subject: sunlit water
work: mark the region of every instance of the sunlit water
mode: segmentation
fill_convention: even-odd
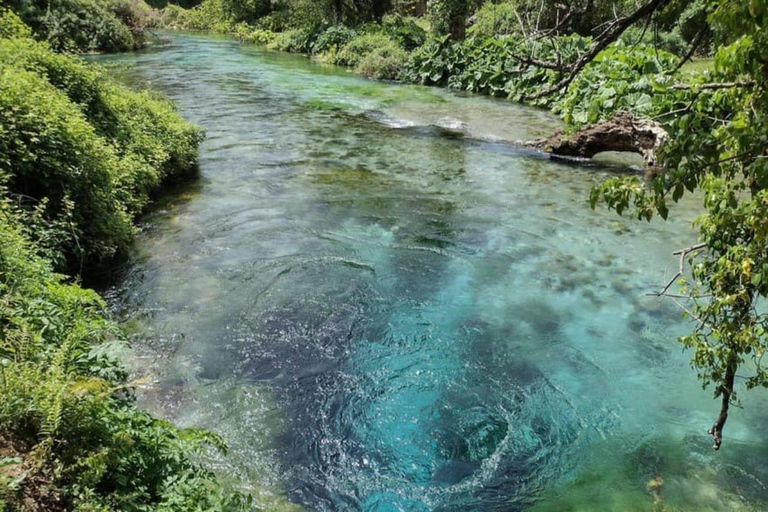
[[[660,494],[668,511],[760,510],[768,496],[765,400],[758,393],[745,396],[745,408],[730,415],[723,451],[713,453],[706,431],[718,408],[709,391],[702,391],[675,338],[689,328],[675,306],[647,296],[675,269],[670,252],[696,239],[690,225],[696,214],[691,204],[674,209],[671,222],[639,223],[587,205],[588,190],[609,171],[561,164],[518,150],[503,141],[546,136],[560,125],[547,113],[492,99],[456,95],[443,90],[378,83],[296,57],[202,36],[175,36],[173,43],[149,51],[101,59],[131,65],[112,69],[131,85],[149,83],[177,101],[183,114],[206,129],[198,180],[169,194],[147,218],[133,257],[109,297],[133,336],[135,372],[152,376],[154,384],[140,391],[142,405],[183,425],[207,427],[225,436],[232,449],[218,464],[271,508],[319,511],[661,511],[645,484],[657,475],[665,479]]]

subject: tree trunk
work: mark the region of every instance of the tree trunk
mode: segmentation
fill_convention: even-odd
[[[463,40],[465,36],[466,26],[466,20],[464,15],[457,15],[452,18],[450,28],[450,35],[451,39],[458,41]]]
[[[727,420],[731,397],[732,396],[736,370],[737,366],[736,358],[733,353],[729,358],[724,383],[719,386],[716,395],[721,394],[721,408],[717,419],[708,433],[712,435],[714,443],[713,448],[718,451],[722,443],[722,434],[723,428]]]
[[[419,17],[424,16],[427,12],[427,0],[417,0],[413,8],[413,16]]]

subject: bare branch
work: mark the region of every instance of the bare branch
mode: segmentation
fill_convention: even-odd
[[[699,31],[694,38],[688,51],[684,57],[680,60],[678,64],[674,69],[669,72],[669,74],[673,74],[680,70],[686,62],[688,62],[693,56],[695,52],[703,40],[705,35],[709,32],[709,25],[704,25]]]
[[[733,88],[750,88],[756,86],[756,81],[752,80],[751,81],[739,82],[718,82],[699,84],[676,84],[670,88],[674,90],[690,90],[694,89],[705,90],[713,90]]]
[[[652,293],[656,296],[661,297],[667,295],[667,292],[677,279],[683,275],[684,271],[684,263],[685,257],[689,254],[700,250],[706,247],[706,243],[701,243],[673,252],[673,255],[679,256],[679,265],[678,270],[675,274],[664,286],[659,292]]]

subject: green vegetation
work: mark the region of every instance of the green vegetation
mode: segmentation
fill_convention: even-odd
[[[0,205],[0,425],[0,510],[131,510],[142,511],[237,510],[245,502],[240,496],[224,494],[211,473],[193,461],[192,455],[210,447],[224,449],[223,440],[208,432],[178,429],[137,409],[133,404],[130,385],[118,358],[122,341],[118,327],[107,319],[104,303],[96,293],[65,282],[37,253],[37,247],[28,240],[36,235],[23,221],[25,215],[6,198]]]
[[[49,3],[11,2],[32,31],[6,10],[0,16],[0,314],[0,496],[9,511],[31,500],[39,509],[120,510],[236,509],[246,504],[242,496],[223,493],[211,474],[194,462],[194,451],[223,447],[216,435],[178,430],[133,408],[128,379],[115,356],[121,337],[97,295],[69,283],[55,270],[81,272],[86,265],[108,261],[126,249],[134,233],[133,221],[162,182],[181,177],[193,169],[201,133],[178,117],[169,103],[146,92],[130,92],[112,83],[101,71],[53,51],[109,51],[136,48],[145,29],[157,22],[166,27],[233,33],[240,39],[350,67],[365,76],[415,82],[498,96],[549,108],[563,117],[567,131],[610,118],[620,110],[657,121],[670,135],[653,176],[614,177],[593,189],[590,201],[645,219],[669,216],[671,204],[687,193],[701,191],[704,212],[696,222],[701,243],[678,251],[682,270],[658,294],[678,303],[695,327],[679,341],[692,352],[694,369],[720,400],[720,412],[710,432],[719,449],[730,405],[737,401],[737,370],[746,389],[768,386],[768,372],[760,365],[768,344],[768,162],[768,62],[768,0],[649,0],[545,2],[514,0],[493,4],[448,0],[401,5],[383,1],[207,0],[190,10],[168,4],[157,17],[139,1],[59,0]],[[714,55],[713,64],[697,71],[687,64],[693,56]]]
[[[47,42],[56,51],[79,52],[116,52],[132,50],[141,47],[145,38],[145,31],[155,23],[156,13],[142,0],[10,0],[6,5],[16,13],[24,23],[31,27],[36,37]]]
[[[242,495],[224,492],[214,476],[199,463],[197,454],[225,448],[223,441],[214,434],[196,430],[181,430],[136,409],[127,374],[119,358],[124,342],[120,329],[109,318],[103,300],[94,292],[71,283],[56,269],[82,271],[86,264],[102,262],[125,250],[135,232],[132,222],[161,183],[184,176],[194,169],[201,132],[178,117],[170,103],[147,92],[132,92],[112,82],[103,72],[73,57],[51,52],[47,44],[30,39],[31,32],[10,10],[0,11],[0,510],[160,511],[241,510],[249,503]]]
[[[621,214],[632,209],[638,218],[667,217],[670,203],[678,201],[687,191],[703,190],[705,212],[697,221],[702,243],[680,253],[691,268],[666,285],[660,294],[666,297],[677,278],[683,288],[673,298],[696,323],[692,334],[679,340],[694,353],[692,364],[706,386],[712,384],[722,409],[711,431],[718,448],[730,404],[736,402],[735,370],[743,369],[745,388],[768,387],[768,374],[760,364],[768,345],[768,321],[762,301],[768,296],[768,136],[768,68],[763,53],[768,44],[768,2],[764,0],[639,0],[605,1],[581,0],[570,2],[515,0],[482,3],[465,0],[439,0],[402,4],[376,1],[344,3],[277,0],[250,17],[228,15],[221,0],[203,0],[202,5],[178,15],[178,8],[167,8],[163,18],[182,19],[175,26],[230,32],[245,40],[279,49],[309,54],[323,61],[352,67],[361,74],[500,96],[550,109],[563,116],[567,131],[611,118],[618,111],[628,111],[636,117],[655,120],[669,133],[671,142],[661,149],[659,167],[652,177],[614,178],[595,188],[590,199],[594,208],[601,201]],[[704,65],[691,65],[691,58],[715,56]]]
[[[20,204],[40,211],[50,227],[48,236],[39,242],[57,264],[70,269],[111,258],[126,248],[133,235],[133,219],[147,203],[151,192],[163,180],[180,176],[194,166],[201,135],[197,129],[181,120],[170,103],[147,92],[130,92],[109,80],[101,70],[87,65],[78,59],[49,51],[46,45],[24,37],[0,39],[0,122],[4,128],[0,133],[0,178]]]

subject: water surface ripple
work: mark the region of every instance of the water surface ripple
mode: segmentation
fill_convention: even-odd
[[[205,426],[225,435],[232,447],[229,457],[217,461],[255,493],[259,502],[277,510],[386,511],[651,510],[653,497],[645,490],[647,479],[662,475],[668,510],[758,510],[767,493],[765,402],[752,397],[729,421],[725,450],[714,456],[704,431],[716,409],[708,393],[702,392],[674,338],[688,328],[675,307],[646,296],[674,267],[669,252],[693,240],[691,206],[678,207],[669,223],[640,223],[587,207],[588,188],[607,175],[605,170],[567,166],[522,152],[502,141],[546,136],[559,125],[548,113],[499,101],[424,88],[377,83],[303,59],[204,36],[177,35],[171,43],[131,55],[102,57],[122,79],[138,87],[148,83],[177,100],[184,115],[207,129],[200,160],[200,178],[169,194],[147,218],[134,255],[110,297],[132,333],[137,372],[153,374],[157,383],[140,394],[144,406],[186,425]]]

